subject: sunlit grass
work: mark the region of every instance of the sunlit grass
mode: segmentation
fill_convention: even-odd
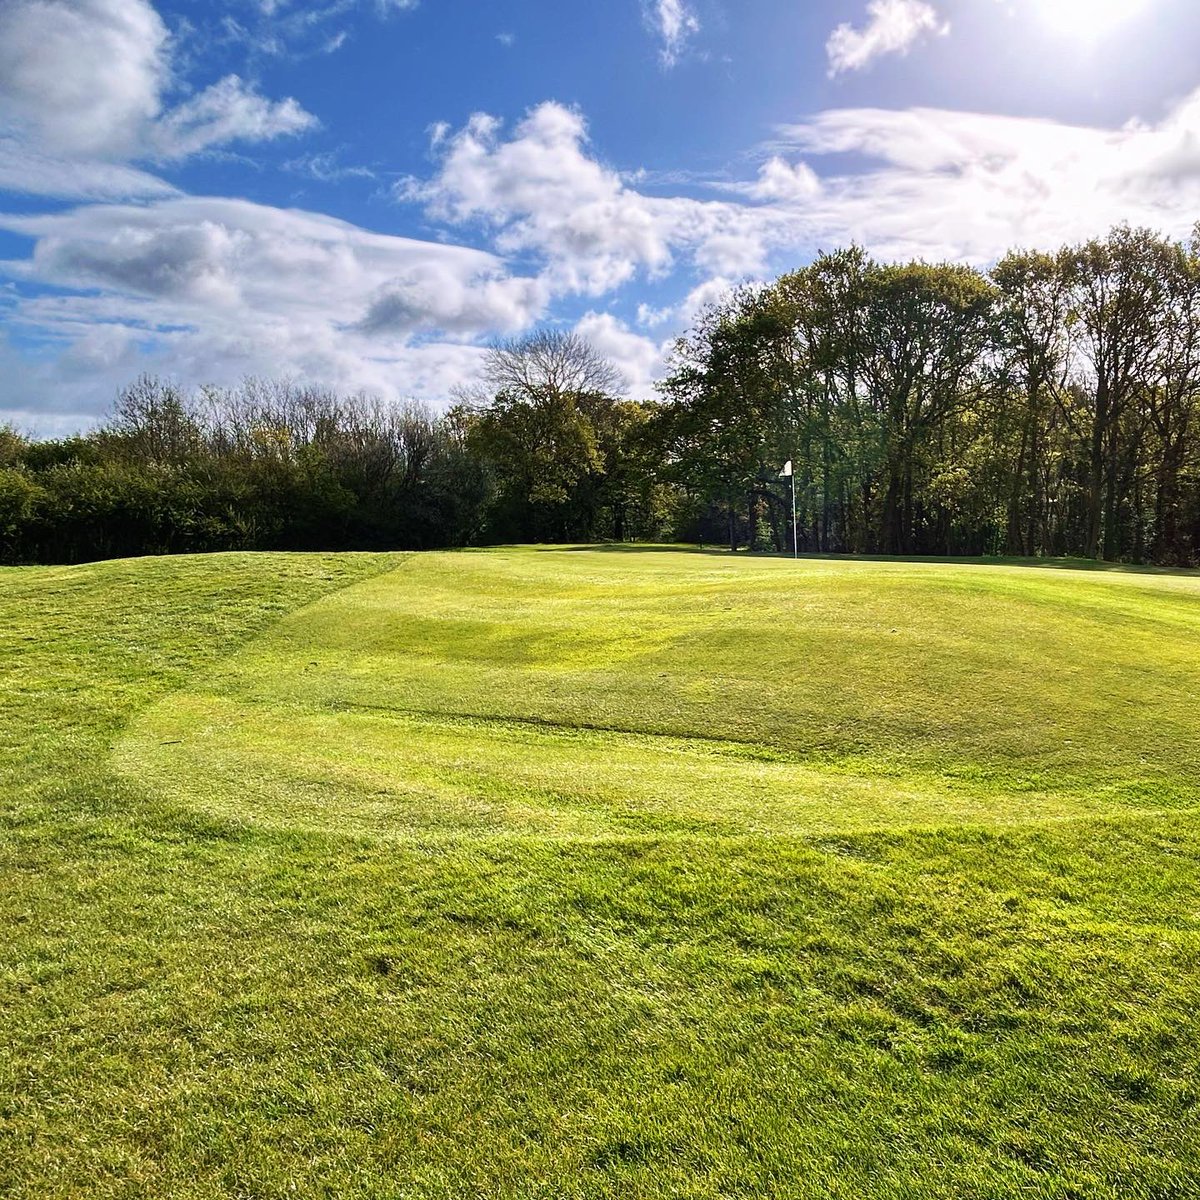
[[[430,556],[229,556],[0,573],[2,739],[0,1193],[16,1196],[681,1197],[1186,1197],[1200,1165],[1199,980],[1200,577],[995,565],[805,562],[663,552],[517,550]]]
[[[484,554],[430,555],[290,616],[227,664],[141,715],[120,751],[122,769],[185,804],[282,825],[409,836],[423,829],[576,836],[625,830],[790,833],[978,822],[988,825],[1191,803],[1200,773],[1200,716],[1191,691],[1200,657],[1200,580],[1183,577],[1108,576],[1002,567],[739,560],[723,556],[503,551]]]

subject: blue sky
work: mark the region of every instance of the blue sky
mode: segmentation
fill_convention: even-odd
[[[1200,217],[1200,7],[1190,0],[617,0],[602,3],[441,0],[209,0],[0,0],[0,418],[46,433],[85,427],[107,408],[120,385],[147,370],[190,384],[230,385],[246,374],[279,376],[439,404],[476,375],[483,346],[542,324],[579,330],[620,365],[633,395],[650,395],[675,338],[704,304],[741,280],[766,278],[854,240],[886,258],[920,256],[988,264],[1013,245],[1051,246],[1129,221],[1185,236]]]

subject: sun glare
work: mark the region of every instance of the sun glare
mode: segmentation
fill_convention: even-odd
[[[1034,0],[1035,7],[1044,22],[1063,33],[1075,34],[1084,39],[1091,39],[1108,33],[1142,13],[1149,6],[1150,0]]]

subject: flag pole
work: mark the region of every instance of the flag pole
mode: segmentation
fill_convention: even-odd
[[[798,530],[796,488],[794,467],[791,475],[792,495],[792,511],[793,541],[794,559],[798,559]]]
[[[780,478],[790,478],[792,495],[792,521],[793,543],[793,556],[798,559],[798,536],[797,499],[794,464],[794,460],[789,460],[779,474]]]

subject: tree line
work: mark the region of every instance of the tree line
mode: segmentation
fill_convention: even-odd
[[[743,540],[782,544],[790,500],[774,482],[779,462],[796,461],[802,550],[882,554],[1068,556],[1176,564],[1194,562],[1200,550],[1200,241],[1174,241],[1143,230],[1117,229],[1106,238],[1048,253],[1012,252],[987,273],[963,265],[879,264],[858,248],[828,255],[764,288],[747,288],[705,314],[679,347],[665,388],[664,463],[720,510],[732,546]]]
[[[344,396],[327,389],[252,379],[235,388],[186,391],[169,382],[146,376],[121,392],[106,420],[92,433],[59,440],[32,440],[0,427],[0,563],[75,562],[112,557],[226,550],[430,549],[512,541],[565,541],[662,537],[671,532],[669,486],[658,484],[634,434],[643,427],[649,407],[615,398],[616,372],[574,335],[546,333],[491,350],[485,377],[497,385],[487,402],[465,397],[440,416],[419,405],[390,405],[365,395]]]
[[[791,489],[779,466],[794,461],[801,552],[1075,557],[1191,565],[1200,557],[1200,244],[1121,227],[1106,237],[1050,253],[1014,252],[986,272],[965,265],[878,262],[858,248],[827,254],[768,285],[741,288],[704,312],[677,345],[656,401],[621,400],[616,370],[576,334],[549,331],[491,348],[479,384],[440,413],[315,388],[251,380],[237,388],[192,392],[146,377],[124,391],[102,427],[84,436],[37,442],[0,429],[0,561],[72,561],[121,555],[226,549],[438,548],[504,542],[678,540],[780,551],[792,549]]]

